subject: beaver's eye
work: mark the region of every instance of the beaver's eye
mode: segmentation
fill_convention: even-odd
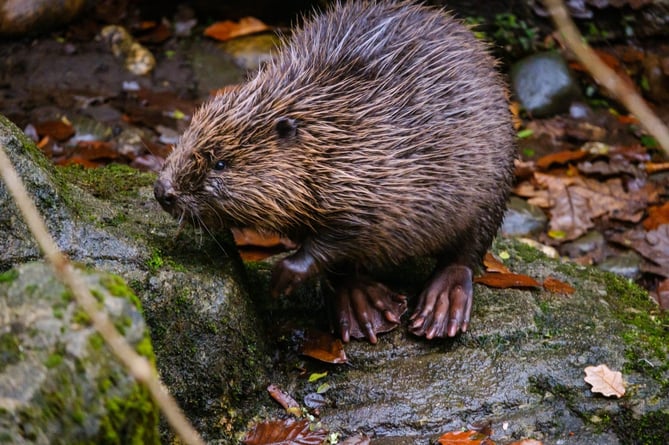
[[[213,169],[219,171],[223,170],[227,168],[227,164],[226,162],[222,160],[218,160],[214,165]]]

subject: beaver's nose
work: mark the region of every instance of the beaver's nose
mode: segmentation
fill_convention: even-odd
[[[172,183],[169,179],[159,178],[154,185],[154,195],[156,199],[164,210],[168,211],[172,210],[175,204],[176,200],[176,195]]]

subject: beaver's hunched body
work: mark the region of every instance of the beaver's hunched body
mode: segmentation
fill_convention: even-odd
[[[472,269],[479,264],[501,221],[511,180],[515,146],[505,87],[485,46],[464,26],[444,12],[403,1],[353,2],[338,5],[302,25],[276,56],[247,83],[211,99],[199,109],[164,166],[155,185],[155,195],[161,205],[175,217],[207,228],[236,227],[280,233],[300,244],[297,251],[277,264],[272,277],[273,294],[290,293],[299,283],[316,274],[326,274],[336,289],[335,314],[343,340],[362,335],[376,343],[376,334],[397,324],[405,306],[404,298],[364,276],[365,268],[399,263],[410,257],[432,255],[438,259],[437,267],[419,298],[408,329],[427,338],[451,336],[468,328],[472,301]]]

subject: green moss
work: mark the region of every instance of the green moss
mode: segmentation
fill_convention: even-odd
[[[93,350],[98,351],[99,351],[103,348],[105,344],[104,340],[100,334],[96,332],[89,336],[89,344]]]
[[[103,303],[104,301],[104,297],[103,293],[96,289],[90,289],[90,292],[93,297],[100,303]]]
[[[61,353],[54,353],[49,356],[45,362],[45,366],[50,369],[54,368],[60,365],[63,361],[63,357]]]
[[[69,303],[74,300],[74,299],[73,295],[69,289],[67,289],[63,291],[61,295],[61,298],[64,303]]]
[[[21,360],[22,355],[18,338],[13,333],[5,333],[0,335],[0,372],[3,371],[6,366],[16,363]]]
[[[150,185],[155,181],[155,174],[146,173],[142,173],[133,168],[125,165],[115,164],[111,164],[105,167],[96,169],[90,169],[77,165],[73,165],[60,168],[61,173],[71,182],[88,191],[94,196],[103,199],[108,199],[120,196],[136,196],[138,188]]]
[[[81,308],[77,308],[74,313],[72,317],[72,323],[78,324],[81,325],[88,325],[91,323],[91,319],[89,315],[82,309]]]
[[[145,357],[149,359],[150,362],[155,363],[155,358],[152,344],[149,336],[147,334],[135,347],[135,349],[138,354]]]
[[[112,296],[124,298],[130,301],[138,310],[142,311],[142,305],[140,300],[130,287],[129,288],[121,277],[114,275],[106,275],[99,281]]]
[[[627,344],[626,353],[627,362],[623,371],[628,372],[632,370],[652,376],[665,388],[669,388],[669,324],[669,313],[660,311],[651,301],[646,292],[635,284],[619,276],[611,275],[606,280],[607,293],[613,297],[608,300],[614,309],[614,315],[631,328],[621,335]]]
[[[10,269],[10,270],[0,273],[0,283],[12,282],[13,281],[18,277],[18,271],[15,269]]]
[[[103,443],[128,445],[160,444],[159,437],[157,433],[158,413],[147,391],[142,385],[136,384],[131,394],[123,399],[109,398],[105,404],[108,414],[102,421],[101,427]],[[135,432],[132,437],[119,438],[119,432],[123,432],[126,428]]]
[[[158,249],[153,249],[150,257],[147,261],[146,265],[151,273],[155,273],[164,265],[164,261]]]
[[[624,410],[621,414],[612,419],[612,425],[622,444],[648,445],[665,444],[669,444],[669,412],[665,411],[657,411],[649,413],[644,416],[639,417],[629,410]]]

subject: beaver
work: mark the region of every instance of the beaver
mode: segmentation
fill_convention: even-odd
[[[296,242],[300,248],[276,264],[272,274],[272,295],[289,294],[301,283],[314,275],[324,274],[334,286],[334,314],[343,341],[363,336],[375,344],[379,333],[396,326],[406,307],[406,299],[368,276],[369,269],[393,265],[413,257],[434,256],[438,262],[409,320],[409,331],[426,338],[451,337],[468,329],[472,304],[472,271],[478,267],[501,222],[511,184],[516,147],[505,84],[485,43],[476,39],[469,29],[445,11],[407,1],[341,1],[300,25],[275,56],[244,84],[228,90],[206,101],[196,112],[160,172],[153,191],[160,205],[177,219],[208,229],[239,227],[280,234]]]

